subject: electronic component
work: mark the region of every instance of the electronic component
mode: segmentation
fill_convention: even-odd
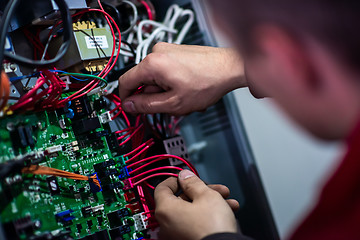
[[[2,146],[0,150],[0,194],[3,206],[0,213],[0,223],[5,230],[6,240],[15,239],[24,240],[86,239],[138,240],[149,237],[149,219],[154,219],[153,189],[158,182],[182,169],[170,167],[163,148],[150,149],[156,143],[161,143],[168,135],[155,133],[154,128],[171,128],[170,124],[166,126],[165,121],[149,122],[144,118],[127,115],[121,108],[121,101],[116,92],[118,76],[135,65],[135,61],[144,57],[147,53],[146,49],[157,40],[147,39],[157,27],[143,26],[143,19],[154,19],[153,5],[147,0],[138,2],[130,1],[58,0],[36,0],[30,3],[23,1],[15,11],[3,11],[3,21],[13,19],[10,29],[0,40],[5,40],[5,61],[1,60],[4,69],[0,83],[0,138]],[[146,30],[142,37],[137,33],[129,44],[125,35],[135,29]],[[170,31],[165,35],[157,30],[159,39],[177,33],[181,37],[184,33],[166,26]],[[132,48],[140,44],[141,49],[141,56]],[[121,32],[117,26],[127,29]],[[173,129],[165,129],[168,134]],[[68,10],[64,1],[68,3]]]
[[[50,177],[46,178],[51,195],[55,195],[60,194],[61,191],[58,183],[56,177]]]
[[[88,116],[92,111],[88,98],[85,95],[84,97],[78,98],[71,102],[70,106],[68,108],[72,110],[74,114],[73,119],[79,119]]]
[[[138,214],[133,215],[133,218],[135,222],[135,229],[137,229],[137,231],[142,231],[146,229],[147,229],[148,225],[147,218],[146,214],[142,213],[138,213]]]
[[[114,212],[108,213],[107,216],[108,220],[110,224],[111,228],[119,227],[119,226],[123,225],[123,221],[122,221],[124,217],[130,216],[131,212],[128,208],[124,208]]]
[[[27,126],[19,126],[10,131],[10,135],[13,145],[13,146],[15,149],[24,148],[28,146],[29,146],[32,148],[33,148],[35,144],[31,127]]]
[[[55,217],[59,222],[66,223],[71,221],[76,218],[72,215],[73,212],[75,212],[71,209],[68,210],[64,211],[63,211],[56,214],[55,213]]]
[[[97,28],[93,23],[87,22],[82,22],[78,23],[74,23],[74,27],[73,40],[70,46],[69,50],[62,60],[56,66],[61,69],[67,69],[78,65],[80,69],[85,69],[89,72],[93,72],[102,71],[106,64],[106,61],[100,60],[98,59],[105,59],[110,58],[112,52],[113,44],[111,32],[106,28]],[[52,56],[55,54],[51,49],[57,49],[61,42],[60,38],[52,43],[52,48],[48,50]]]
[[[52,146],[45,149],[44,154],[46,155],[50,155],[56,153],[60,151],[62,151],[63,147],[60,145],[54,145],[56,146]]]
[[[98,117],[94,118],[91,118],[81,119],[73,122],[72,125],[73,129],[76,134],[81,134],[88,133],[102,127],[101,126]]]
[[[112,117],[109,111],[108,111],[104,113],[99,116],[100,121],[102,124],[107,123],[112,121]]]
[[[178,156],[185,159],[189,160],[189,156],[187,150],[184,140],[181,136],[178,136],[176,137],[164,140],[163,143],[166,153]],[[169,158],[170,164],[171,165],[180,165],[183,163],[182,162],[176,159],[172,158],[170,160]]]

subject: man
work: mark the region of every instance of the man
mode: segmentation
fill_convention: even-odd
[[[360,2],[345,0],[223,0],[211,1],[219,25],[232,40],[241,58],[233,50],[191,46],[177,46],[163,43],[155,46],[152,53],[136,67],[120,78],[120,95],[123,100],[123,108],[130,113],[148,113],[163,112],[176,115],[180,115],[203,110],[220,99],[226,93],[240,87],[249,87],[254,96],[259,97],[271,96],[291,118],[306,130],[319,138],[326,140],[344,139],[348,146],[348,151],[339,168],[323,189],[315,209],[289,239],[360,239],[360,233],[357,229],[360,217],[360,149],[357,145],[360,141],[360,33],[356,26],[360,19]],[[225,187],[208,187],[198,178],[188,171],[182,171],[177,179],[171,177],[159,185],[155,190],[156,216],[160,224],[160,235],[165,239],[247,239],[237,231],[235,218],[231,210],[238,207],[236,200],[224,200],[229,192]],[[144,94],[130,95],[134,90],[145,84]],[[173,194],[182,188],[184,195],[178,198]]]

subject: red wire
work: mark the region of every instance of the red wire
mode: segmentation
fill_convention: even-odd
[[[137,168],[130,172],[136,172],[143,168],[144,168],[156,162],[161,161],[165,159],[173,158],[177,159],[181,161],[190,168],[190,170],[194,172],[198,177],[199,175],[197,171],[193,165],[188,161],[184,159],[174,155],[166,154],[162,154],[164,155],[155,155],[141,160],[127,166],[128,168],[132,168],[138,164],[149,161],[151,162],[145,164],[140,167]],[[153,161],[150,161],[151,160]]]
[[[160,167],[152,169],[149,170],[132,177],[131,176],[131,180],[135,179],[139,177],[141,177],[150,173],[163,170],[175,170],[182,171],[183,169],[179,167],[171,166],[166,166],[164,167]]]
[[[177,174],[171,173],[155,173],[157,174],[153,174],[142,179],[132,184],[135,186],[151,178],[153,178],[159,176],[169,176],[176,177],[177,179],[178,175]]]
[[[130,133],[132,134],[124,141],[119,144],[121,146],[128,142],[128,140],[129,142],[132,137],[133,139],[133,136],[144,126],[142,125],[141,125],[132,132],[134,133]]]
[[[156,143],[152,142],[143,149],[128,160],[126,162],[127,164],[134,161],[135,159],[139,157],[144,153],[152,146]]]
[[[104,78],[114,67],[117,61],[120,54],[121,38],[121,33],[119,28],[116,24],[115,20],[107,13],[102,9],[87,9],[85,10],[80,12],[73,15],[72,17],[75,17],[83,14],[89,12],[100,12],[105,15],[105,17],[109,25],[113,38],[113,47],[111,56],[106,67],[102,70],[98,76]],[[70,96],[60,101],[58,105],[60,105],[85,95],[95,88],[95,87],[99,84],[100,80],[93,80],[88,84],[84,87]],[[119,35],[119,44],[118,49],[116,53],[116,57],[115,55],[116,45],[116,39],[115,35],[114,30],[110,21],[113,23]],[[78,96],[77,97],[78,94],[88,88],[89,87],[91,88],[86,91]],[[111,65],[111,63],[114,56],[115,56],[115,59]],[[60,21],[59,24],[61,23]]]
[[[153,139],[151,139],[146,142],[142,144],[130,152],[126,154],[122,155],[125,157],[127,157],[133,154],[142,148],[148,145],[153,142]]]
[[[135,128],[129,128],[125,129],[118,131],[114,132],[117,134],[129,131],[133,130]]]
[[[151,185],[147,182],[144,182],[144,184],[148,187],[153,190],[155,190],[155,187]]]
[[[149,20],[154,20],[153,14],[151,9],[149,5],[146,1],[142,0],[141,3],[142,4],[143,4],[146,9],[148,14]]]

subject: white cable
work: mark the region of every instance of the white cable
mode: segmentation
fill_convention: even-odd
[[[130,27],[126,30],[121,33],[124,34],[124,35],[128,33],[134,28],[137,23],[138,17],[138,12],[137,8],[134,3],[131,3],[133,2],[126,0],[121,1],[124,3],[126,3],[131,6],[134,12],[133,20],[130,24]]]
[[[176,4],[172,4],[174,5],[171,5],[167,11],[166,15],[164,19],[163,24],[168,26],[168,23],[169,25],[171,18],[172,20],[172,15],[176,13],[178,10],[179,12],[180,7]]]
[[[168,32],[172,34],[176,34],[178,32],[175,30],[167,29],[163,27],[159,27],[161,28],[156,29],[147,40],[144,41],[147,42],[143,45],[142,54],[142,59],[146,57],[148,54],[148,50],[150,46],[154,41],[156,37],[158,37],[160,33],[164,32]]]
[[[127,42],[131,44],[137,44],[135,62],[137,64],[147,56],[150,47],[154,42],[158,42],[165,41],[170,43],[181,44],[186,36],[195,20],[194,12],[191,10],[184,10],[175,4],[170,6],[168,10],[162,23],[151,20],[145,20],[141,21],[138,25],[134,27],[132,32],[129,34]],[[185,18],[183,17],[188,17],[186,22],[181,29],[176,29],[176,25],[180,19]],[[145,31],[143,31],[145,26],[152,26],[152,32],[149,33]],[[173,38],[176,36],[176,39]]]
[[[136,54],[135,63],[138,64],[139,64],[142,58],[141,53],[142,55],[142,49],[143,47],[146,43],[146,41],[141,42],[138,46],[137,45]]]
[[[154,27],[164,27],[164,25],[158,22],[151,20],[144,20],[140,22],[138,26],[137,33],[137,38],[139,42],[139,45],[143,40],[143,35],[142,31],[144,26],[149,25],[150,25]]]
[[[184,10],[182,14],[182,18],[183,17],[187,15],[188,15],[188,19],[186,23],[183,27],[178,36],[175,42],[173,43],[177,44],[181,44],[183,41],[186,35],[189,31],[194,22],[195,18],[194,16],[194,12],[190,10]]]
[[[134,57],[133,53],[126,51],[122,49],[120,51],[121,56],[122,55],[128,57]]]

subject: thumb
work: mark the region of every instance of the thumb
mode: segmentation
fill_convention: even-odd
[[[146,113],[144,114],[161,113],[170,113],[173,109],[174,103],[174,99],[173,94],[170,90],[169,92],[155,93],[144,93],[133,95],[127,99],[123,100],[122,107],[125,111],[133,114]]]
[[[178,178],[180,186],[186,196],[193,200],[200,197],[201,196],[206,192],[210,190],[210,188],[198,177],[192,172],[188,170],[184,170],[179,173],[179,178]]]

